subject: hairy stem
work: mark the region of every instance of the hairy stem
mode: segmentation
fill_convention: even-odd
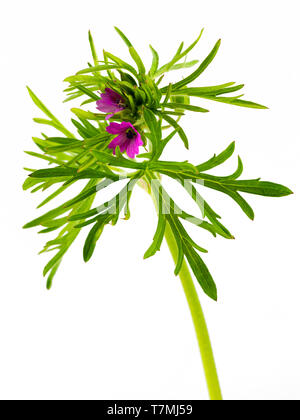
[[[222,396],[212,349],[207,326],[203,312],[196,289],[195,288],[194,283],[186,262],[184,261],[179,275],[188,303],[193,321],[200,351],[206,379],[209,395],[211,400],[222,400]],[[165,238],[173,258],[176,264],[177,258],[177,246],[171,229],[167,222],[165,234]]]

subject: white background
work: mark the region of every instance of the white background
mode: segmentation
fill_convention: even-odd
[[[207,392],[192,324],[179,279],[173,276],[173,263],[164,244],[160,253],[145,262],[142,256],[150,243],[155,229],[156,219],[152,203],[142,190],[136,190],[132,200],[132,219],[106,229],[91,261],[85,265],[82,258],[83,233],[64,260],[51,291],[46,291],[41,271],[48,257],[37,255],[45,239],[32,230],[22,230],[22,224],[42,214],[34,208],[46,196],[22,191],[21,187],[25,174],[21,167],[41,164],[23,154],[23,150],[35,149],[30,137],[40,133],[41,128],[32,122],[32,116],[42,116],[30,101],[25,88],[27,83],[57,116],[68,123],[70,103],[63,105],[63,78],[84,67],[90,59],[87,32],[91,29],[99,52],[103,48],[128,59],[126,48],[113,29],[114,24],[123,29],[148,64],[150,60],[149,43],[159,50],[163,64],[171,57],[181,41],[192,42],[203,26],[206,32],[190,59],[205,57],[218,38],[222,37],[222,46],[216,59],[201,77],[198,85],[215,84],[233,81],[245,83],[246,98],[269,105],[270,110],[264,111],[233,107],[199,100],[194,102],[210,108],[210,114],[190,114],[183,123],[191,143],[190,152],[184,150],[180,141],[174,139],[165,158],[188,159],[197,164],[223,149],[233,140],[237,140],[237,152],[243,159],[246,177],[259,177],[287,185],[297,194],[281,199],[247,196],[257,215],[252,223],[230,199],[209,190],[206,196],[236,237],[236,241],[215,240],[196,228],[190,232],[210,253],[204,257],[218,285],[219,303],[211,302],[197,286],[209,327],[225,399],[300,399],[299,279],[299,73],[299,1],[233,1],[120,1],[26,1],[2,2],[0,15],[1,63],[1,167],[0,362],[0,399],[207,399]],[[236,166],[236,157],[221,170],[226,174]]]

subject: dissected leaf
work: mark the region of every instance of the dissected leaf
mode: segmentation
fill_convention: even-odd
[[[216,286],[208,269],[199,254],[208,252],[193,239],[182,224],[186,222],[200,227],[214,236],[219,235],[227,239],[233,239],[232,233],[220,222],[221,218],[199,192],[200,188],[209,188],[227,195],[236,202],[250,219],[254,219],[254,212],[243,196],[245,193],[273,197],[285,196],[292,193],[290,189],[282,185],[255,179],[246,180],[240,179],[244,166],[239,156],[237,169],[228,175],[221,176],[206,173],[228,160],[234,154],[235,142],[231,143],[223,152],[198,165],[194,165],[187,161],[159,160],[168,144],[177,133],[188,149],[188,137],[179,123],[186,111],[206,113],[208,109],[190,104],[193,97],[249,108],[265,109],[265,106],[246,100],[238,93],[245,85],[232,82],[215,85],[197,87],[191,85],[206,69],[214,58],[220,46],[220,39],[193,73],[160,89],[160,84],[166,72],[189,68],[199,63],[197,59],[188,61],[187,56],[200,40],[203,30],[194,42],[185,49],[182,41],[175,53],[167,63],[159,67],[159,56],[156,50],[150,46],[152,57],[151,67],[147,75],[144,63],[128,38],[119,28],[115,29],[125,43],[134,62],[130,64],[113,54],[103,50],[103,58],[99,59],[92,36],[89,31],[89,40],[93,61],[89,66],[64,80],[68,83],[65,102],[77,99],[82,101],[81,106],[89,105],[89,111],[78,108],[70,109],[77,118],[70,121],[79,133],[75,137],[52,113],[28,87],[28,91],[34,103],[45,114],[45,118],[34,118],[34,122],[58,131],[56,135],[49,136],[43,133],[32,139],[40,152],[25,152],[31,156],[41,160],[49,166],[38,170],[26,168],[29,174],[22,188],[36,194],[54,188],[38,207],[46,205],[80,180],[87,179],[87,183],[77,195],[26,224],[25,228],[41,226],[39,232],[44,234],[56,231],[57,236],[47,241],[41,253],[55,252],[43,271],[49,288],[64,256],[82,229],[90,226],[83,249],[83,261],[89,261],[106,224],[116,225],[123,213],[123,220],[128,220],[130,216],[129,206],[134,185],[138,182],[147,192],[151,192],[157,207],[158,219],[156,229],[152,243],[143,258],[152,257],[160,248],[165,235],[172,234],[177,247],[175,274],[179,275],[187,262],[203,290],[210,298],[217,300]],[[106,131],[110,121],[130,123],[141,135],[143,146],[136,155],[137,159],[128,158],[121,150],[127,147],[132,139],[130,130],[123,133],[118,139],[119,145],[113,152],[108,147],[117,134],[113,136]],[[184,188],[200,209],[200,216],[183,211],[163,187],[161,181],[164,175],[174,179]],[[112,104],[115,113],[100,113],[96,108],[96,101],[103,99],[101,93],[108,88],[120,95],[123,99]],[[128,183],[107,202],[102,197],[102,190],[112,183],[126,179]],[[92,205],[96,196],[101,204],[96,207]],[[238,96],[228,96],[236,91]],[[168,130],[164,136],[162,130]]]
[[[205,70],[213,60],[216,55],[221,43],[221,40],[218,40],[214,47],[207,57],[205,59],[200,65],[197,70],[190,75],[179,82],[174,84],[173,86],[173,90],[179,89],[187,85],[198,78]],[[162,88],[161,90],[163,94],[166,90],[166,88]]]

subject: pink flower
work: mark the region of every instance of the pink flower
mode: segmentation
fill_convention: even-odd
[[[106,116],[106,121],[117,113],[125,109],[126,108],[125,103],[125,99],[120,95],[116,92],[109,88],[106,88],[104,93],[101,93],[101,99],[100,99],[96,102],[96,106],[98,110],[105,113],[109,113],[110,114]]]
[[[118,123],[112,122],[106,129],[109,134],[117,135],[108,146],[111,149],[113,149],[113,153],[115,154],[116,147],[119,146],[121,153],[126,152],[129,158],[135,158],[135,156],[139,154],[139,146],[144,145],[140,134],[131,123],[127,122]]]

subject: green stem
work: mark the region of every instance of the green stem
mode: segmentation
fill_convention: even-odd
[[[215,362],[210,339],[204,315],[194,283],[188,267],[184,259],[182,265],[179,275],[187,300],[190,310],[195,329],[205,374],[209,395],[211,400],[222,400],[222,396]],[[174,261],[176,265],[178,254],[177,244],[168,222],[166,222],[165,234],[165,238]],[[152,197],[156,209],[158,212],[158,205],[156,197],[153,192],[151,184],[153,180],[158,180],[158,176],[146,170],[145,176],[145,180],[147,187],[141,185]]]
[[[192,277],[185,261],[184,261],[179,275],[188,303],[195,328],[203,365],[210,398],[212,400],[222,400],[222,396],[214,358],[212,348],[206,323],[204,315]],[[167,222],[165,233],[165,238],[175,263],[177,260],[177,245],[172,230]]]

